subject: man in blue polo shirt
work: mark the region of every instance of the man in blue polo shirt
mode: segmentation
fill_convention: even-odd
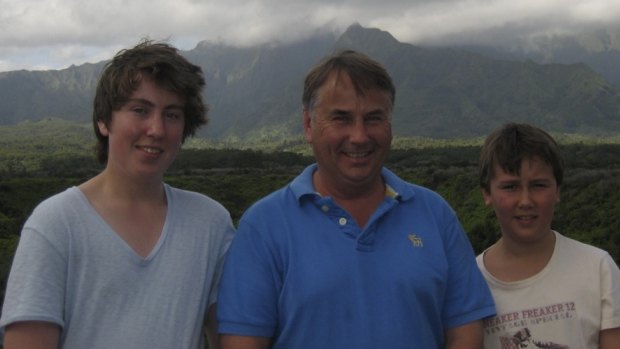
[[[305,137],[312,146],[316,161],[285,187],[258,201],[243,215],[225,264],[219,293],[218,308],[222,349],[287,348],[337,349],[348,348],[482,348],[482,319],[495,314],[492,296],[476,265],[472,248],[454,212],[438,194],[419,186],[405,182],[383,166],[388,155],[392,138],[391,118],[396,91],[390,77],[380,64],[359,52],[345,51],[328,57],[310,71],[305,79],[303,99],[303,120]]]

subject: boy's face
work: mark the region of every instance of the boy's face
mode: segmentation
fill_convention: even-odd
[[[109,127],[102,122],[98,124],[101,134],[109,137],[109,152],[107,168],[117,170],[125,175],[143,179],[154,178],[161,178],[176,157],[182,142],[185,119],[184,112],[184,99],[180,96],[158,86],[150,76],[143,74],[141,84],[132,94],[127,102],[118,110],[113,112]]]
[[[533,157],[523,159],[520,169],[520,175],[507,174],[497,163],[494,168],[494,174],[489,184],[489,191],[483,188],[483,196],[486,205],[494,209],[499,222],[503,238],[512,240],[518,243],[532,243],[544,238],[551,233],[551,224],[556,203],[560,201],[560,190],[555,179],[552,167],[539,157]]]

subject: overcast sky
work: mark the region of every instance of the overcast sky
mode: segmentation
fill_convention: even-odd
[[[121,48],[134,45],[143,37],[159,40],[166,39],[184,51],[191,49],[201,40],[222,42],[234,45],[249,45],[271,41],[288,42],[309,36],[319,30],[341,31],[353,23],[388,31],[400,41],[415,44],[444,44],[501,41],[505,44],[516,40],[549,33],[563,33],[595,27],[601,24],[620,23],[620,0],[350,0],[346,1],[330,0],[0,0],[0,71],[17,70],[62,69],[71,65],[106,60]]]

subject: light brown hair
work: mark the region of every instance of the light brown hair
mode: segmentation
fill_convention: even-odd
[[[132,48],[119,51],[111,61],[106,64],[97,86],[93,104],[93,115],[92,119],[97,140],[95,149],[98,161],[103,164],[107,162],[108,154],[108,138],[100,133],[97,122],[102,122],[109,128],[113,112],[119,110],[128,100],[133,92],[139,87],[142,77],[146,74],[153,78],[157,85],[171,92],[178,94],[185,100],[183,142],[188,136],[192,136],[199,127],[207,123],[207,116],[208,106],[202,101],[202,93],[205,83],[201,68],[191,63],[178,53],[177,49],[166,43],[156,43],[149,40],[144,40]]]

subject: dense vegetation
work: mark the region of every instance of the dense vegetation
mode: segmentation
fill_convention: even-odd
[[[165,178],[170,185],[204,193],[219,201],[227,207],[236,223],[245,209],[260,197],[284,185],[312,161],[312,157],[296,152],[267,152],[256,150],[224,149],[184,149]],[[620,263],[620,144],[587,145],[583,144],[562,145],[567,168],[565,184],[562,189],[562,200],[557,209],[553,227],[564,234],[605,249]],[[483,204],[476,174],[479,144],[460,145],[448,144],[425,147],[393,149],[388,166],[405,179],[432,188],[444,196],[457,212],[476,252],[480,252],[496,240],[498,228],[493,212]],[[41,200],[70,186],[79,184],[100,170],[92,157],[83,152],[65,152],[53,150],[35,160],[30,152],[23,152],[31,156],[20,159],[33,167],[19,165],[13,171],[6,164],[7,155],[0,154],[0,291],[2,296],[12,256],[19,237],[20,228],[32,210]],[[408,142],[401,140],[394,143],[401,145]]]

